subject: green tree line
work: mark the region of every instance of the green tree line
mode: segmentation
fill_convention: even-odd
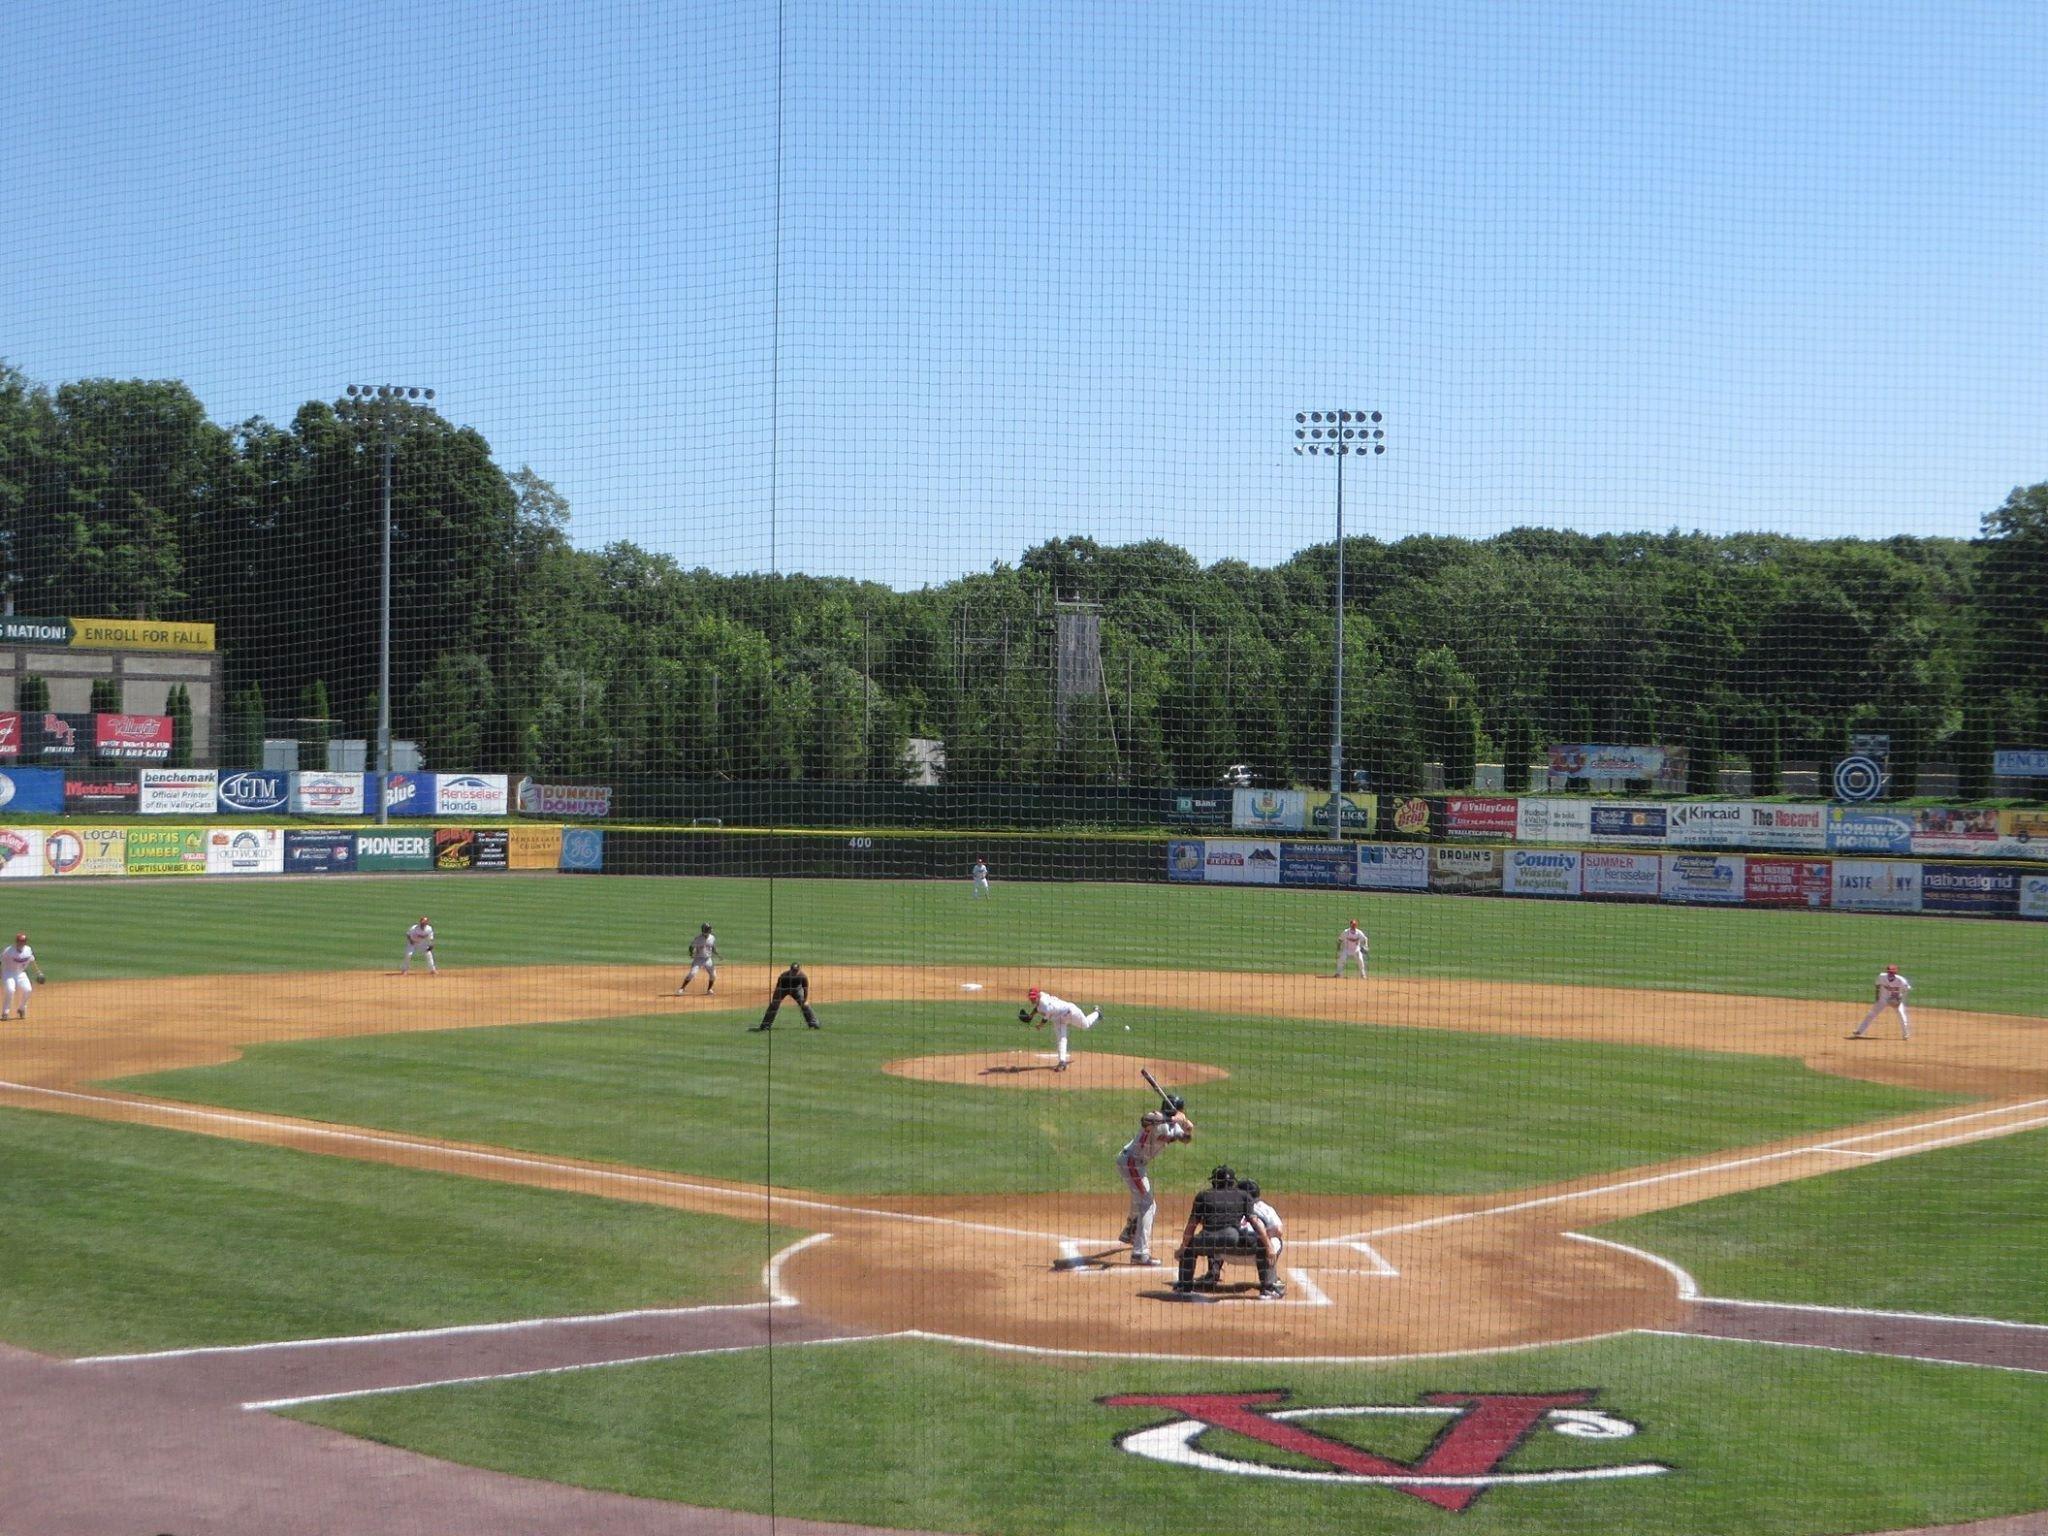
[[[1271,781],[1319,781],[1328,758],[1334,545],[1312,547],[1269,569],[1229,560],[1206,566],[1164,541],[1109,547],[1071,537],[1020,552],[1018,561],[915,592],[804,574],[716,575],[628,543],[577,549],[565,500],[532,469],[504,470],[481,436],[419,406],[397,440],[394,485],[394,730],[422,742],[430,763],[577,778],[896,779],[911,736],[941,738],[956,781],[1207,783],[1235,762]],[[1388,788],[1418,783],[1427,759],[1462,786],[1476,762],[1562,740],[1692,744],[1702,761],[1742,755],[1770,783],[1786,760],[1835,755],[1852,729],[1890,730],[1903,770],[2048,738],[2048,488],[2035,484],[1986,514],[1980,538],[1800,539],[1781,534],[1583,534],[1528,527],[1485,538],[1347,539],[1346,757]],[[376,717],[379,443],[329,402],[306,403],[288,424],[217,425],[181,382],[90,379],[47,388],[0,364],[0,582],[22,614],[122,614],[216,623],[235,700],[333,715],[337,734],[367,734]],[[1056,602],[1099,604],[1103,640],[1099,687],[1062,705],[1053,692]]]

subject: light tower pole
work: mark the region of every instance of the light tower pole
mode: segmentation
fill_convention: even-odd
[[[390,691],[391,687],[392,495],[396,443],[413,411],[435,400],[435,390],[410,386],[349,384],[338,410],[342,418],[367,425],[377,438],[381,452],[381,526],[380,633],[378,740],[378,824],[388,826],[391,761]]]
[[[1342,841],[1344,793],[1343,776],[1344,620],[1346,574],[1343,515],[1344,460],[1355,454],[1385,453],[1381,411],[1339,410],[1296,412],[1295,449],[1296,455],[1329,456],[1336,460],[1336,571],[1334,605],[1335,632],[1330,759],[1330,838]]]

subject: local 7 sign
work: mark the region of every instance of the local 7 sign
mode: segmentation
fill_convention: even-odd
[[[1591,1464],[1541,1466],[1539,1435],[1551,1432],[1577,1441],[1627,1439],[1638,1433],[1636,1424],[1592,1406],[1596,1389],[1529,1394],[1438,1392],[1424,1394],[1418,1403],[1283,1407],[1288,1391],[1134,1394],[1101,1398],[1106,1408],[1147,1407],[1168,1411],[1168,1421],[1120,1436],[1116,1443],[1128,1453],[1182,1468],[1242,1476],[1392,1490],[1453,1514],[1463,1513],[1489,1489],[1506,1485],[1543,1485],[1659,1475],[1672,1469],[1659,1461],[1615,1461]],[[1315,1419],[1395,1417],[1431,1418],[1440,1426],[1421,1455],[1409,1461],[1369,1449],[1371,1434],[1337,1439],[1308,1427]],[[1307,1467],[1241,1454],[1246,1442],[1308,1462]]]

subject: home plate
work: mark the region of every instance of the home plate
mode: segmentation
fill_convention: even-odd
[[[1218,1303],[1219,1297],[1198,1293],[1168,1292],[1163,1299],[1176,1303],[1209,1305]]]

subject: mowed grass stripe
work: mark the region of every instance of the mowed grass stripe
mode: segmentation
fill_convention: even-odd
[[[763,1298],[758,1281],[764,1258],[797,1234],[761,1224],[374,1165],[157,1129],[0,1109],[0,1340],[63,1355],[232,1344]]]
[[[1130,1093],[1038,1092],[899,1079],[880,1070],[891,1058],[1047,1046],[1045,1036],[1020,1029],[1008,1004],[867,1003],[822,1008],[825,1030],[748,1035],[749,1012],[356,1037],[254,1046],[238,1062],[124,1080],[119,1088],[189,1101],[747,1181],[775,1182],[840,1193],[1114,1192],[1112,1157],[1152,1099],[1133,1071]],[[1407,1029],[1294,1024],[1276,1019],[1118,1008],[1074,1047],[1225,1064],[1231,1077],[1187,1089],[1201,1140],[1192,1155],[1170,1151],[1154,1168],[1162,1189],[1187,1190],[1219,1159],[1253,1172],[1277,1192],[1364,1194],[1492,1192],[1742,1146],[1952,1102],[1937,1096],[1818,1074],[1777,1058]]]
[[[2043,1010],[2040,976],[2048,973],[2048,924],[1403,895],[1137,885],[1000,883],[990,901],[971,902],[964,882],[466,875],[321,880],[9,884],[0,926],[29,929],[52,976],[88,978],[217,972],[389,968],[400,958],[402,930],[422,912],[435,920],[445,965],[680,963],[699,922],[713,922],[728,959],[825,963],[922,963],[1327,972],[1338,928],[1355,914],[1371,933],[1374,969],[1387,974],[1817,998],[1864,999],[1877,969],[1895,962],[1916,981],[1916,1004],[2035,1015]]]
[[[1855,1167],[1820,1178],[1732,1195],[1603,1227],[1601,1234],[1651,1249],[1686,1266],[1710,1295],[1825,1305],[1943,1313],[2048,1325],[2048,1297],[2041,1284],[2048,1267],[2048,1132],[2037,1131]]]

